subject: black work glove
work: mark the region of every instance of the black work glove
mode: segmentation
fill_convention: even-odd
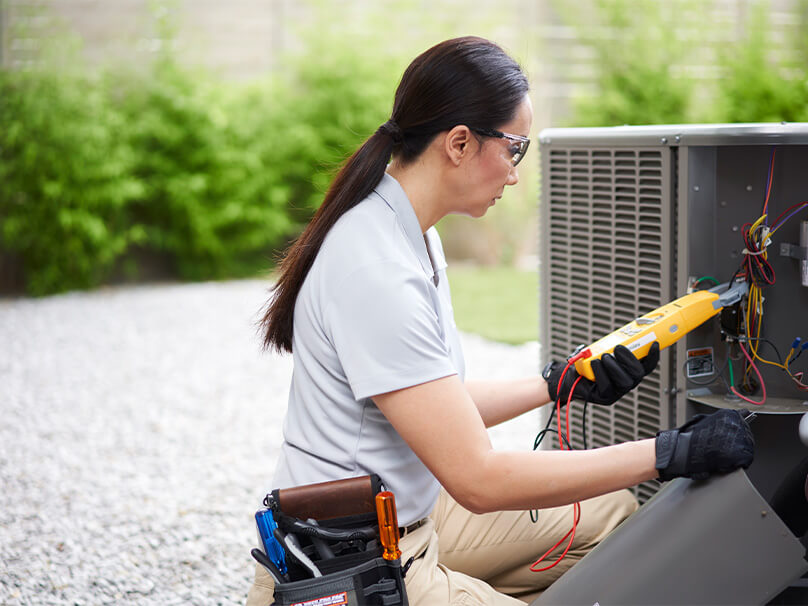
[[[754,454],[754,440],[750,429],[741,412],[736,410],[722,409],[709,415],[698,414],[679,428],[658,432],[656,439],[656,468],[659,472],[659,479],[665,481],[680,477],[686,477],[701,481],[716,473],[727,473],[740,467],[747,468],[752,463]]]
[[[654,370],[659,362],[660,352],[659,343],[655,341],[646,357],[640,360],[627,348],[621,345],[616,346],[613,354],[605,354],[600,359],[592,361],[591,365],[595,378],[594,382],[584,378],[577,384],[572,398],[598,404],[611,405],[637,386],[643,378]],[[546,366],[542,375],[547,382],[550,395],[553,400],[566,404],[573,385],[579,375],[571,365],[564,376],[563,383],[559,390],[558,383],[567,363],[552,362]]]

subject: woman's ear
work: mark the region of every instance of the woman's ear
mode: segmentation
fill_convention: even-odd
[[[462,161],[470,152],[469,146],[473,137],[469,128],[464,125],[457,125],[447,132],[444,138],[444,150],[449,160],[453,165],[458,166]]]

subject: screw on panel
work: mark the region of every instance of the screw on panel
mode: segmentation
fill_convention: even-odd
[[[721,207],[726,207],[727,205],[727,204],[726,200],[723,200],[719,202]]]
[[[694,185],[693,188],[693,190],[697,192],[700,191],[700,187],[698,185]]]
[[[736,225],[735,224],[732,228],[733,233],[734,232],[738,232],[739,231],[739,227]]]
[[[746,188],[747,191],[752,191],[752,185],[747,185]]]
[[[675,142],[679,143],[681,139],[682,138],[678,135],[676,136],[675,137]]]
[[[661,139],[661,143],[664,144],[668,143],[667,142],[667,138],[666,137],[662,137]]]

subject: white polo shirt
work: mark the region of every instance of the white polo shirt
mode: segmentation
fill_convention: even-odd
[[[371,400],[372,396],[457,374],[463,379],[465,367],[452,309],[444,255],[437,231],[432,227],[426,232],[429,252],[413,209],[402,187],[386,173],[373,192],[339,219],[328,234],[301,288],[295,305],[293,348],[294,367],[280,458],[273,482],[273,489],[377,473],[396,497],[399,524],[404,526],[430,514],[440,490],[438,483]]]

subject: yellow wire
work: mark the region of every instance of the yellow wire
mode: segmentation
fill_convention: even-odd
[[[750,336],[750,317],[753,307],[757,317],[755,340],[753,344],[749,338],[748,343],[752,359],[770,365],[783,369],[792,379],[797,380],[790,371],[788,367],[788,361],[795,351],[792,347],[784,363],[777,363],[765,359],[757,353],[759,348],[762,323],[762,307],[763,301],[761,289],[753,283],[750,287],[747,302],[747,307],[745,315],[746,334]],[[749,238],[754,241],[753,236],[768,215],[764,214],[754,222],[749,231]],[[767,249],[765,242],[756,242],[764,260],[767,260]],[[744,373],[743,383],[747,385],[748,376],[751,370],[751,365],[748,365]],[[775,229],[765,236],[770,237],[778,229]]]
[[[751,284],[749,291],[745,316],[746,334],[750,337],[748,344],[752,359],[770,365],[783,369],[793,378],[791,372],[785,364],[770,361],[763,358],[758,352],[760,345],[760,337],[762,325],[762,313],[763,299],[761,290],[757,285]],[[762,258],[767,261],[768,254],[765,239],[771,236],[771,233],[764,235],[764,242],[755,241],[754,236],[768,215],[764,214],[753,223],[749,231],[749,239],[757,244]],[[754,343],[751,339],[750,324],[752,318],[756,319],[756,330]],[[752,369],[750,364],[744,372],[744,384],[748,384],[748,378]]]
[[[755,222],[751,227],[749,232],[750,236],[751,237],[754,233],[760,226],[767,216],[768,215],[764,214],[757,220]]]
[[[762,320],[759,313],[756,313],[757,318],[756,327],[755,339],[754,343],[749,343],[749,349],[753,359],[782,368],[787,369],[783,364],[773,362],[766,360],[758,353],[762,323]],[[760,311],[759,307],[762,305],[761,291],[757,286],[752,286],[750,290],[749,308],[755,307],[756,312]],[[747,309],[747,335],[750,335],[749,313],[749,309]]]
[[[757,288],[753,285],[750,289],[750,297],[748,301],[747,316],[747,324],[746,329],[748,337],[750,337],[748,344],[749,350],[753,360],[757,357],[757,341],[751,341],[752,334],[750,328],[751,319],[755,317],[753,314],[753,310],[757,310]],[[752,369],[752,365],[748,363],[744,376],[748,386],[749,377]]]
[[[766,248],[765,241],[772,233],[767,234],[762,243],[754,239],[754,234],[760,227],[763,221],[764,221],[768,215],[764,214],[755,221],[750,228],[749,233],[749,239],[756,243],[758,245],[758,249],[763,252],[760,253],[764,260],[767,259],[767,252]],[[746,251],[751,254],[753,251]]]
[[[748,343],[751,356],[754,360],[783,369],[793,378],[794,378],[790,370],[786,364],[770,361],[763,358],[758,352],[762,324],[762,320],[758,317],[754,343],[750,342]],[[749,314],[752,307],[758,310],[758,305],[762,304],[761,292],[759,288],[753,285],[750,289],[746,317],[746,331],[748,336],[750,333],[750,321]],[[748,366],[744,374],[744,379],[749,373],[751,368]],[[793,347],[786,360],[786,363],[790,357],[793,351]]]
[[[745,316],[745,327],[747,336],[750,336],[750,313],[754,305],[756,288],[754,284],[750,287]],[[743,377],[742,384],[748,387],[749,385],[748,380],[748,376],[751,370],[751,365],[747,365]],[[753,358],[756,354],[756,350],[754,349],[754,345],[749,339],[748,341],[749,348]]]
[[[787,366],[784,365],[779,363],[768,361],[762,358],[758,357],[757,359],[762,362],[782,369],[786,371],[788,375],[794,378],[793,374],[790,371]]]
[[[750,288],[745,317],[746,329],[747,336],[751,337],[750,330],[750,317],[753,313],[754,308],[754,315],[757,319],[756,334],[756,341],[748,343],[752,359],[756,359],[764,363],[771,364],[777,366],[783,366],[763,359],[758,353],[760,332],[762,321],[762,294],[759,288],[753,283]],[[757,242],[754,238],[755,234],[768,215],[763,214],[751,225],[748,238],[756,243],[764,260],[767,260],[767,251],[764,243]],[[749,365],[744,374],[744,379],[746,380],[751,370]]]

